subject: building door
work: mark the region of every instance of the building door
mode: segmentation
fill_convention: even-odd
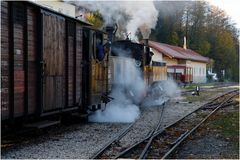
[[[64,107],[65,103],[65,64],[64,60],[65,54],[65,19],[57,15],[43,11],[42,10],[43,39],[42,43],[43,47],[42,50],[43,58],[42,56],[43,69],[42,67],[43,73],[43,90],[42,88],[43,96],[43,112],[55,110]]]

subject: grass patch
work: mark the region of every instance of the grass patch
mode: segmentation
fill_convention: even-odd
[[[216,132],[221,135],[221,137],[225,139],[230,142],[233,146],[234,147],[232,151],[235,155],[236,153],[236,157],[239,157],[239,107],[237,104],[235,107],[234,105],[234,110],[235,111],[218,113],[218,115],[209,122],[208,125],[214,132],[212,133],[216,134]]]
[[[234,111],[236,112],[229,113],[220,117],[212,122],[210,125],[212,127],[220,131],[222,136],[225,138],[230,139],[234,141],[237,140],[238,142],[239,134],[239,113],[238,111]]]
[[[200,95],[199,96],[187,95],[186,97],[186,101],[194,102],[199,101],[205,101],[209,99],[213,94],[216,94],[213,92],[200,92]]]
[[[228,108],[227,107],[224,109],[220,111],[211,116],[207,123],[201,132],[203,136],[206,136],[206,131],[209,135],[213,135],[215,136],[219,139],[223,139],[224,141],[228,142],[228,147],[222,151],[219,158],[222,159],[234,159],[239,159],[239,105],[235,105]]]
[[[198,86],[201,88],[209,88],[214,87],[214,83],[205,83],[201,84],[190,84],[185,87],[185,89],[195,89],[197,85]]]

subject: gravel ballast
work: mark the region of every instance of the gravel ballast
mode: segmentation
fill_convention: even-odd
[[[69,131],[63,131],[65,127],[61,127],[57,130],[45,135],[37,137],[35,140],[30,140],[27,142],[23,142],[15,146],[5,150],[1,152],[1,158],[5,159],[14,158],[24,159],[31,158],[51,159],[62,158],[60,159],[71,158],[85,159],[89,158],[115,136],[118,134],[130,124],[128,123],[88,123],[84,124],[75,124],[67,127]],[[140,117],[129,133],[120,140],[120,144],[127,147],[136,142],[140,140],[147,135],[152,128],[158,123],[162,105],[161,107],[152,107],[145,109],[141,109],[141,115]],[[181,103],[175,103],[178,101],[184,101],[184,99],[180,99],[179,97],[175,97],[166,103],[165,105],[162,124],[161,127],[168,125],[174,122],[196,109],[202,105],[207,102]],[[213,95],[214,97],[217,95]]]

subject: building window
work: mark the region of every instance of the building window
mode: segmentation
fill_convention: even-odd
[[[201,75],[201,67],[199,67],[199,75]]]

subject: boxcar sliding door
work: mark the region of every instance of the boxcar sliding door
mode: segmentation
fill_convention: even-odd
[[[43,37],[42,46],[42,50],[43,76],[43,112],[49,111],[61,108],[64,108],[65,102],[65,64],[64,60],[65,54],[65,19],[57,15],[43,11],[42,12]]]

